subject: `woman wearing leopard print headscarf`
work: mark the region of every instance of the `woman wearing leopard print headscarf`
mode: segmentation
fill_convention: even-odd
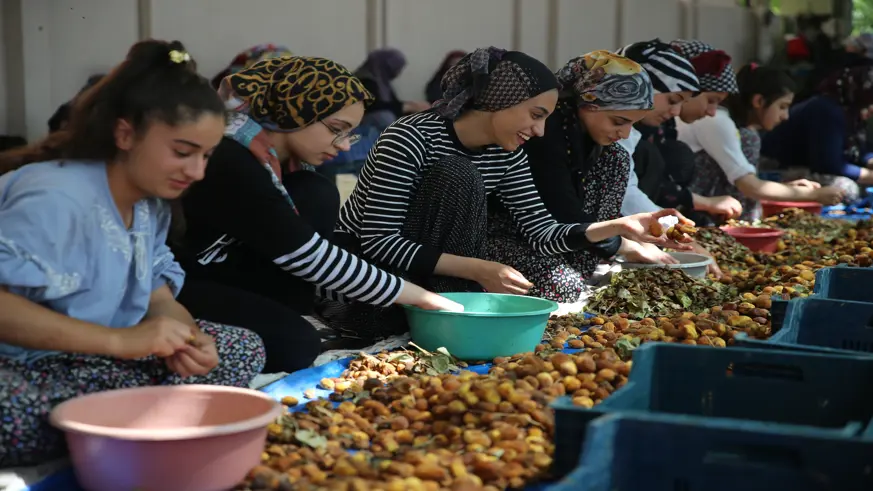
[[[232,325],[242,325],[257,332],[264,341],[267,353],[266,372],[291,371],[307,367],[321,351],[321,335],[300,315],[312,312],[316,287],[328,295],[384,306],[400,303],[431,309],[459,310],[458,305],[373,266],[330,243],[339,207],[339,197],[334,184],[313,172],[292,170],[295,163],[318,165],[349,149],[357,140],[350,132],[358,125],[372,96],[346,68],[326,58],[287,57],[267,59],[223,79],[219,91],[231,113],[222,142],[214,149],[205,176],[183,199],[185,231],[176,251],[190,278],[178,298],[195,316],[208,311],[208,318]],[[187,152],[183,141],[176,152]]]

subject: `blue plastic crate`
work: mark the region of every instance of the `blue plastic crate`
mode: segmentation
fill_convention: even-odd
[[[778,332],[782,328],[786,314],[789,301],[788,300],[774,299],[771,302],[770,314],[771,328],[772,333]]]
[[[864,268],[841,266],[824,268],[816,272],[814,292],[815,297],[863,302],[873,302],[873,268]]]
[[[873,488],[873,473],[870,468],[873,443],[868,441],[840,439],[826,434],[798,434],[790,428],[756,422],[738,422],[721,419],[707,419],[658,414],[627,413],[604,416],[590,423],[580,466],[558,484],[551,487],[550,491],[829,491],[868,491]]]
[[[728,418],[738,425],[743,420],[790,426],[800,433],[809,431],[829,434],[835,437],[852,438],[860,435],[873,416],[873,357],[733,348],[727,349],[664,343],[648,343],[634,352],[634,365],[628,384],[591,410],[575,406],[567,396],[552,403],[556,416],[556,444],[553,474],[560,478],[572,471],[579,459],[588,424],[605,414],[620,412],[653,412],[712,418]]]
[[[873,354],[873,303],[848,301],[814,297],[795,299],[789,302],[782,328],[766,341],[751,339],[742,333],[735,336],[735,346],[765,349],[772,349],[843,354]]]

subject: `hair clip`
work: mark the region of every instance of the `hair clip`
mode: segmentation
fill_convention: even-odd
[[[750,63],[750,69],[753,71],[759,68],[759,64],[755,62],[751,62],[753,63]]]
[[[176,50],[171,50],[169,53],[170,60],[174,63],[180,64],[181,63],[190,62],[191,60],[190,54],[188,52]]]

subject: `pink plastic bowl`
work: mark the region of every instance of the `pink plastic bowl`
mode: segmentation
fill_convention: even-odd
[[[777,215],[787,209],[794,208],[800,209],[812,214],[821,215],[823,208],[823,204],[812,202],[786,202],[762,200],[761,203],[763,216],[766,217]]]
[[[97,393],[76,398],[58,405],[51,413],[50,422],[65,433],[72,462],[80,485],[88,491],[221,491],[231,489],[242,480],[250,469],[259,463],[266,439],[267,426],[282,413],[281,405],[265,394],[247,389],[202,385],[185,385],[124,389]]]
[[[760,252],[771,253],[776,252],[779,240],[783,235],[785,231],[775,229],[752,227],[737,227],[725,226],[720,228],[726,233],[734,238],[740,243],[755,252]]]

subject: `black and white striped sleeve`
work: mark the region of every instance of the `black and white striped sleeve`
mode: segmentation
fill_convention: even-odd
[[[211,221],[212,227],[223,231],[257,254],[274,262],[276,266],[292,275],[314,284],[318,290],[330,290],[349,299],[381,306],[393,305],[404,285],[403,280],[376,267],[324,239],[292,208],[283,194],[275,185],[269,171],[243,147],[234,142],[229,143],[240,148],[230,147],[224,141],[210,160],[204,180],[194,186],[191,193],[210,205],[206,212],[195,218]],[[321,179],[313,173],[312,178]]]
[[[364,256],[382,264],[387,264],[418,276],[431,275],[441,254],[439,249],[403,238],[400,234],[414,193],[416,179],[423,169],[427,151],[424,138],[417,128],[401,121],[392,125],[382,133],[370,153],[357,186],[364,188],[344,206],[341,219],[356,222]]]
[[[536,253],[544,255],[554,255],[584,249],[601,249],[603,245],[608,245],[608,257],[615,254],[617,248],[611,239],[607,239],[608,244],[590,242],[585,234],[590,223],[580,224],[565,224],[557,222],[544,204],[532,177],[527,158],[523,153],[516,162],[510,165],[497,186],[504,205],[510,213],[517,227]]]

